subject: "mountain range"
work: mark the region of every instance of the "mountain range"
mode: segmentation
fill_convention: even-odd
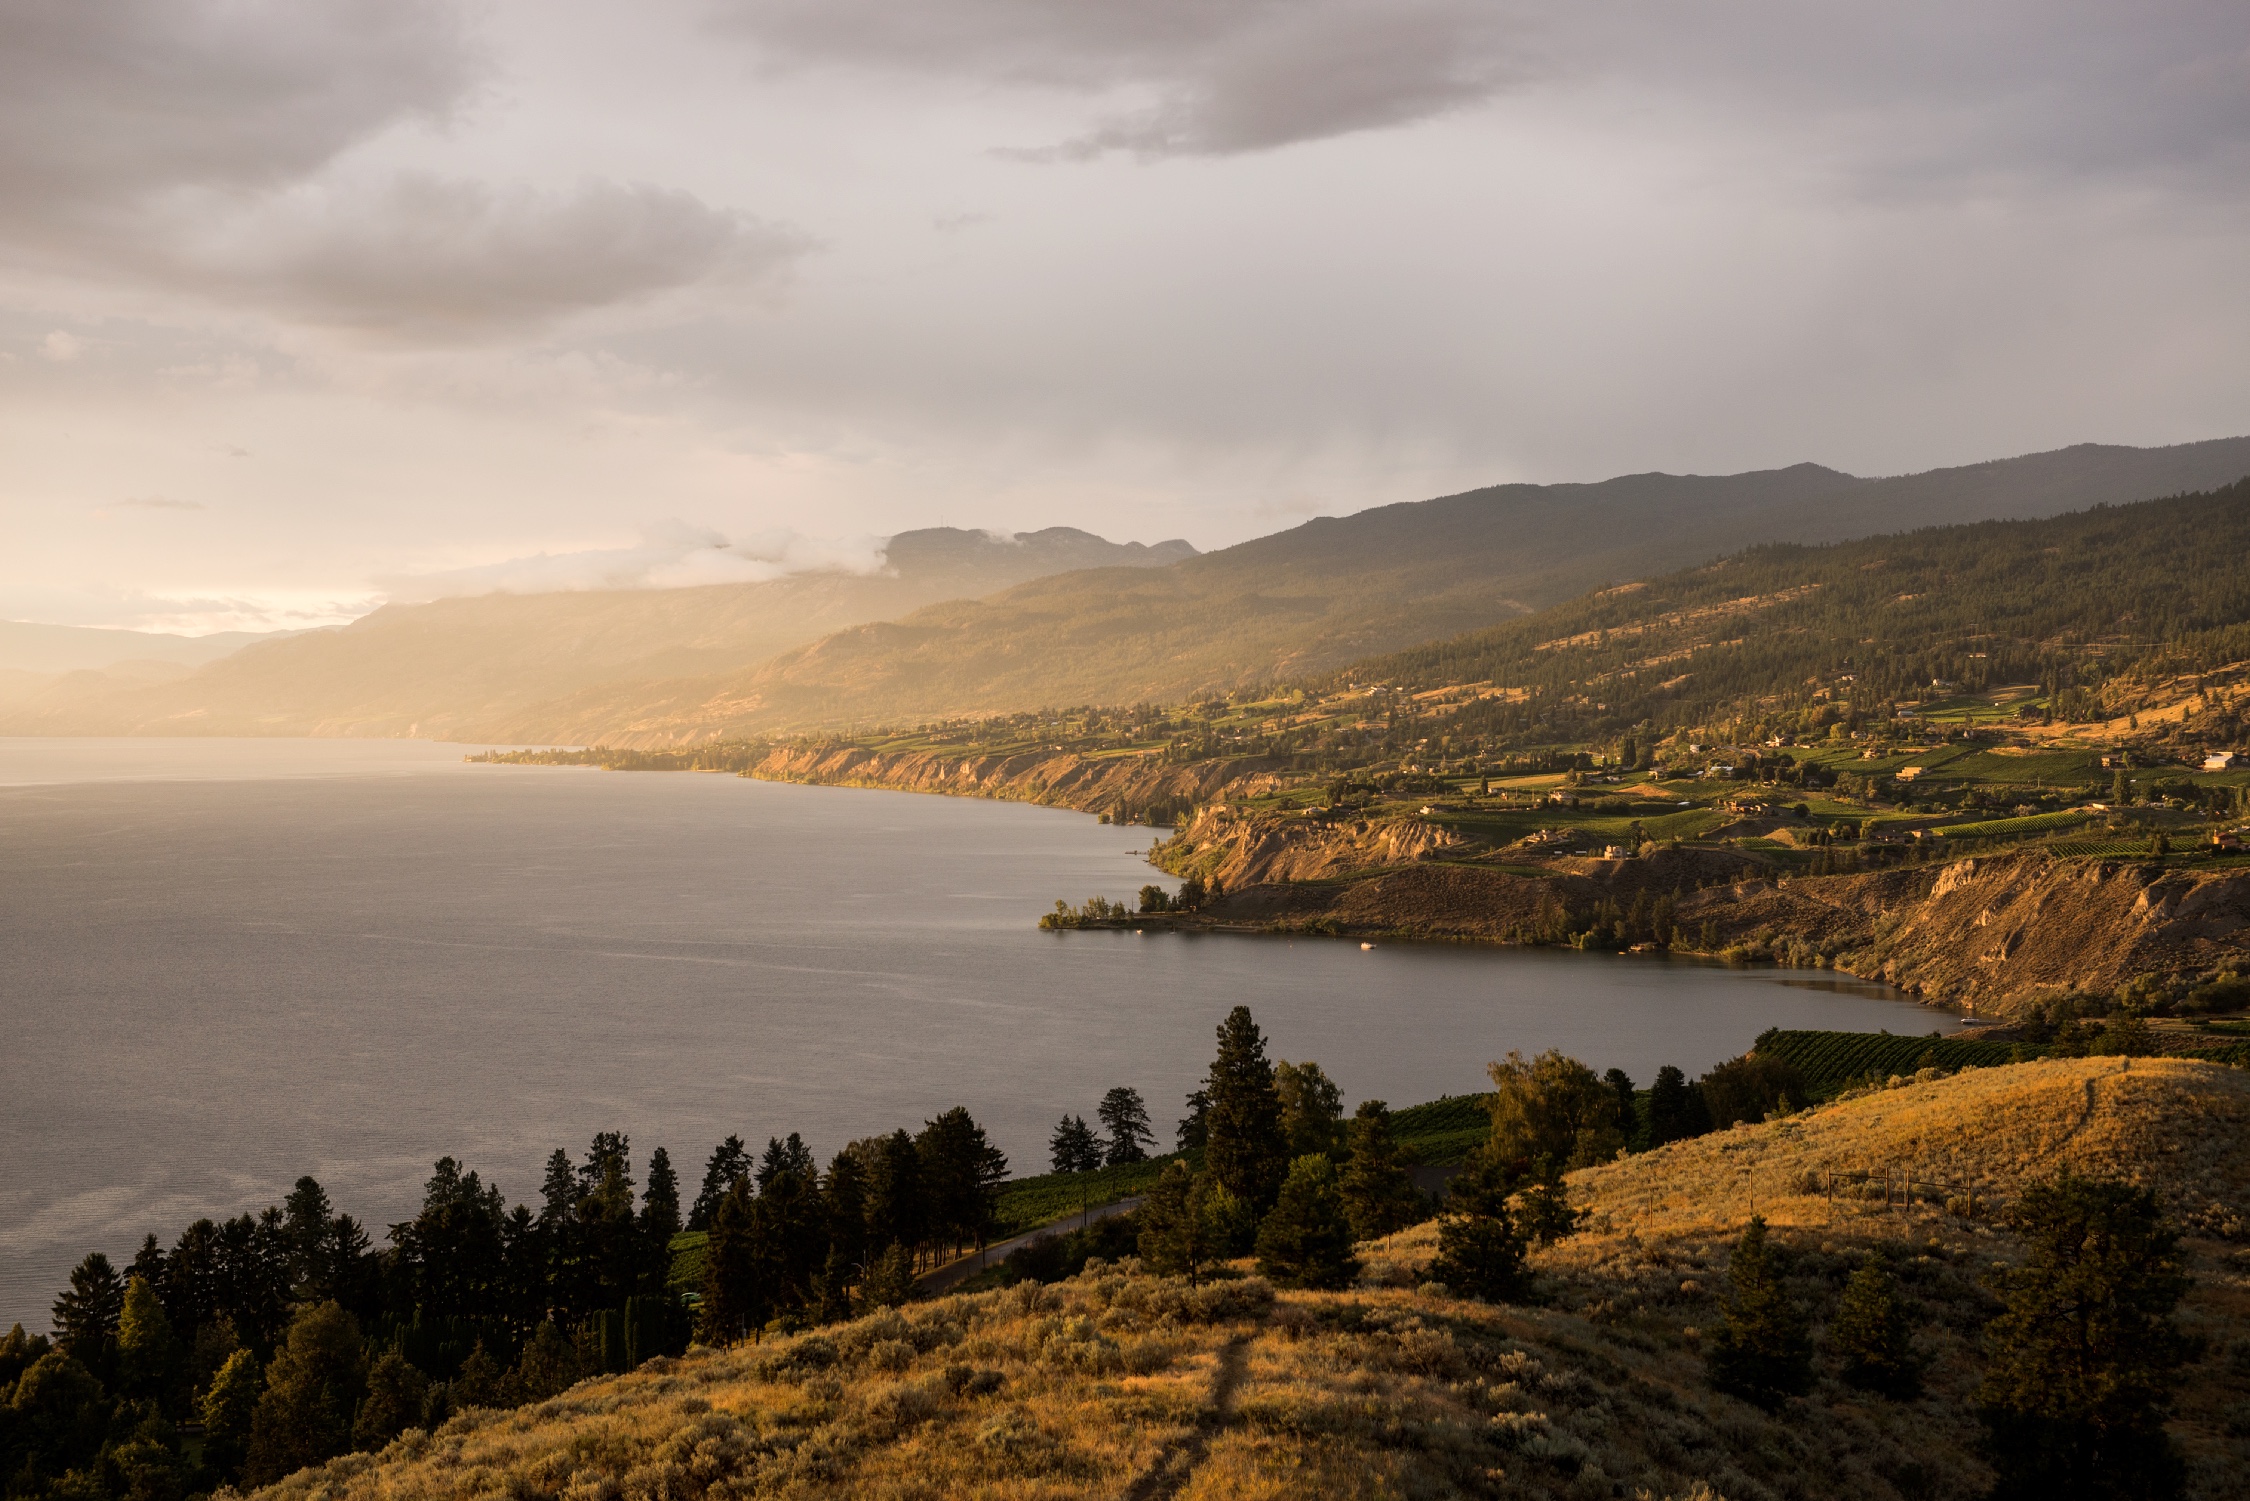
[[[2038,517],[2222,486],[2250,475],[2250,437],[2150,449],[2089,445],[1894,478],[1861,478],[1813,464],[1728,476],[1630,475],[1592,484],[1511,484],[1327,518],[1200,556],[1185,543],[1119,544],[1061,527],[1002,540],[950,529],[900,535],[881,574],[810,573],[762,584],[461,599],[385,608],[346,628],[254,645],[177,680],[129,687],[59,680],[0,716],[2,733],[405,734],[508,742],[653,744],[1024,710],[1053,704],[1164,702],[1323,672],[1494,625],[1608,586],[1674,572],[1762,543],[1823,543],[1967,521]]]

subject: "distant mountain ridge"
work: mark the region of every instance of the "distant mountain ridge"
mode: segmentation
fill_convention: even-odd
[[[820,727],[848,727],[1068,704],[1162,702],[1318,672],[1483,628],[1610,584],[1671,572],[1764,542],[1821,543],[1966,521],[2034,517],[2219,487],[2250,474],[2250,437],[2152,449],[2091,445],[1908,476],[1865,480],[1812,464],[1732,476],[1631,475],[1593,484],[1512,484],[1323,519],[1158,570],[1063,573],[979,600],[943,603],[896,620],[843,630],[725,679],[665,684],[657,692],[585,694],[495,725],[499,738],[653,745]]]
[[[1672,573],[1763,542],[1822,543],[1967,521],[2030,518],[2220,487],[2250,475],[2250,437],[2150,449],[2089,445],[1913,475],[1866,480],[1810,463],[1731,476],[1628,475],[1592,484],[1511,484],[1327,518],[1201,556],[1184,543],[1116,544],[1062,527],[1003,540],[951,529],[901,534],[886,575],[808,574],[761,585],[464,599],[383,610],[343,630],[252,648],[175,683],[50,698],[0,714],[1,733],[407,734],[513,743],[655,745],[1094,703],[1165,702],[1325,671],[1500,624],[1608,585]]]
[[[127,684],[87,674],[19,692],[0,718],[0,732],[86,734],[363,735],[477,738],[480,726],[546,701],[612,682],[641,683],[734,670],[834,630],[956,597],[991,592],[1046,574],[1096,566],[1159,567],[1197,555],[1187,542],[1115,543],[1074,528],[1056,527],[1005,537],[954,527],[901,532],[886,543],[886,568],[876,573],[807,572],[763,583],[519,595],[497,594],[384,607],[347,626],[250,647],[174,681]]]

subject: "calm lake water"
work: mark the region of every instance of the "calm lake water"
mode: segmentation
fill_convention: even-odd
[[[1319,1060],[1348,1094],[1406,1104],[1479,1088],[1487,1059],[1552,1046],[1644,1081],[1665,1061],[1698,1073],[1773,1025],[1919,1031],[1952,1023],[1868,985],[1641,958],[1318,940],[1040,933],[1033,922],[1058,896],[1123,898],[1155,876],[1134,848],[1149,836],[1068,812],[975,800],[758,783],[734,777],[463,765],[464,747],[409,742],[0,740],[0,1056],[8,1062],[0,1134],[0,1323],[40,1328],[70,1265],[92,1248],[127,1257],[147,1230],[170,1242],[190,1219],[263,1207],[306,1171],[375,1230],[410,1213],[433,1158],[451,1153],[524,1200],[555,1145],[579,1154],[596,1130],[630,1132],[637,1163],[663,1143],[692,1190],[715,1140],[801,1131],[824,1158],[847,1140],[966,1104],[1024,1172],[1043,1170],[1050,1125],[1121,1082],[1143,1090],[1166,1138],[1230,1005],[1250,1004],[1279,1057]]]

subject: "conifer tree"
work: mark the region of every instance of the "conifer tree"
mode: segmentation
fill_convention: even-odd
[[[1352,1236],[1337,1183],[1334,1161],[1323,1152],[1296,1158],[1271,1210],[1260,1221],[1256,1242],[1259,1272],[1282,1286],[1333,1290],[1350,1286],[1360,1267],[1352,1252]]]
[[[252,1418],[246,1476],[261,1486],[350,1449],[352,1422],[364,1388],[362,1344],[356,1321],[333,1301],[299,1314],[290,1324],[283,1347],[276,1352]]]
[[[765,1289],[761,1284],[762,1260],[748,1178],[739,1176],[719,1204],[707,1242],[702,1299],[699,1311],[705,1341],[717,1346],[736,1341],[763,1327],[766,1320]]]
[[[1628,1150],[1639,1150],[1644,1143],[1636,1089],[1630,1076],[1620,1068],[1613,1067],[1605,1072],[1603,1079],[1615,1102],[1615,1124],[1621,1140]]]
[[[541,1320],[524,1347],[514,1374],[515,1385],[526,1402],[543,1401],[568,1389],[586,1374],[577,1351],[551,1320]]]
[[[1700,1093],[1687,1081],[1683,1072],[1675,1066],[1665,1065],[1658,1070],[1652,1085],[1648,1107],[1646,1146],[1653,1148],[1701,1134],[1707,1127],[1703,1120]]]
[[[1271,1204],[1288,1169],[1287,1145],[1281,1122],[1281,1105],[1263,1036],[1246,1007],[1236,1006],[1217,1030],[1219,1048],[1207,1081],[1210,1103],[1207,1121],[1206,1168],[1220,1185],[1259,1212]]]
[[[913,1298],[916,1288],[912,1255],[903,1244],[895,1242],[873,1263],[861,1284],[861,1300],[873,1307],[901,1307]]]
[[[360,1450],[377,1451],[409,1427],[419,1424],[428,1394],[428,1379],[395,1349],[378,1357],[368,1369],[366,1397],[361,1403],[352,1428],[352,1441]]]
[[[1504,1176],[1488,1163],[1474,1166],[1453,1180],[1439,1227],[1438,1253],[1430,1268],[1431,1277],[1457,1293],[1490,1303],[1520,1301],[1530,1288],[1526,1242],[1508,1206],[1508,1189]]]
[[[1105,1130],[1104,1165],[1115,1166],[1145,1161],[1157,1139],[1144,1100],[1138,1091],[1128,1086],[1116,1086],[1107,1091],[1097,1109],[1097,1116]]]
[[[107,1370],[109,1351],[116,1337],[124,1301],[124,1285],[105,1254],[89,1253],[70,1273],[68,1289],[52,1304],[51,1317],[57,1345],[97,1374]]]
[[[1722,1325],[1711,1336],[1707,1362],[1714,1386],[1769,1409],[1810,1390],[1813,1378],[1810,1341],[1803,1312],[1787,1294],[1763,1218],[1754,1216],[1733,1250],[1728,1269],[1729,1291]]]
[[[840,1249],[831,1246],[815,1286],[811,1313],[816,1323],[827,1324],[848,1321],[853,1315],[851,1288],[854,1268]]]
[[[1196,1284],[1220,1254],[1212,1239],[1208,1201],[1209,1178],[1196,1176],[1185,1162],[1169,1162],[1135,1215],[1140,1225],[1137,1249],[1147,1269],[1161,1276],[1184,1276]]]
[[[910,1258],[926,1237],[927,1209],[921,1179],[920,1163],[913,1138],[902,1128],[876,1141],[866,1195],[870,1246],[887,1250],[893,1243],[904,1247]]]
[[[645,1235],[668,1251],[671,1239],[681,1230],[681,1220],[678,1179],[665,1148],[660,1146],[652,1153],[648,1167],[648,1179],[643,1195],[642,1220]]]
[[[1580,1221],[1581,1213],[1571,1208],[1561,1169],[1552,1157],[1542,1155],[1533,1165],[1530,1184],[1522,1193],[1523,1208],[1518,1220],[1525,1234],[1536,1244],[1549,1245],[1574,1233]]]
[[[689,1213],[687,1229],[707,1232],[711,1227],[719,1204],[737,1179],[748,1175],[752,1166],[750,1154],[739,1136],[730,1135],[710,1154],[699,1194]]]
[[[2189,1348],[2172,1315],[2189,1282],[2177,1256],[2179,1236],[2163,1222],[2154,1190],[2064,1174],[2052,1183],[2029,1186],[2010,1217],[2027,1250],[2022,1265],[1993,1279],[2007,1306],[1987,1329],[1988,1365],[1978,1396],[1988,1455],[2000,1477],[1993,1495],[2003,1501],[2035,1498],[2159,1498],[2180,1495],[2183,1468],[2163,1424]]]
[[[1385,1238],[1423,1218],[1421,1195],[1415,1189],[1411,1172],[1412,1154],[1396,1141],[1386,1103],[1370,1099],[1359,1106],[1346,1134],[1349,1154],[1338,1184],[1355,1241]]]
[[[489,1407],[499,1405],[502,1395],[503,1372],[488,1350],[483,1339],[478,1338],[451,1384],[450,1399],[455,1410],[473,1407]]]
[[[1870,1255],[1849,1279],[1837,1311],[1828,1328],[1827,1343],[1839,1360],[1843,1379],[1849,1384],[1896,1399],[1910,1399],[1920,1391],[1923,1364],[1913,1350],[1895,1276],[1883,1259]]]
[[[810,1151],[798,1133],[792,1131],[785,1140],[771,1137],[758,1165],[755,1181],[761,1194],[779,1173],[795,1172],[808,1179],[817,1177],[817,1166]]]
[[[1204,1149],[1208,1140],[1208,1122],[1211,1102],[1208,1089],[1200,1088],[1189,1093],[1184,1100],[1182,1117],[1178,1123],[1175,1134],[1176,1150],[1183,1152]]]
[[[829,1245],[846,1267],[856,1270],[868,1259],[868,1220],[864,1173],[859,1158],[848,1150],[834,1156],[822,1186],[822,1202]]]
[[[1066,1114],[1060,1120],[1050,1138],[1051,1170],[1057,1173],[1076,1173],[1092,1171],[1102,1166],[1101,1144],[1082,1117]]]

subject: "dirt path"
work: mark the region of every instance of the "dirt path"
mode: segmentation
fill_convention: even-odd
[[[1251,1334],[1237,1334],[1219,1352],[1209,1400],[1194,1429],[1167,1447],[1125,1492],[1125,1501],[1169,1501],[1178,1494],[1202,1461],[1212,1438],[1232,1421],[1246,1368]]]

